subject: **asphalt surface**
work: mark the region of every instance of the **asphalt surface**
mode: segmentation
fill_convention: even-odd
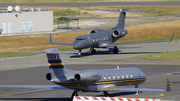
[[[121,97],[128,97],[135,98],[133,97],[144,98],[161,98],[165,100],[180,100],[180,71],[179,69],[180,65],[180,61],[153,61],[149,60],[146,61],[136,58],[137,55],[147,54],[159,52],[166,52],[180,50],[180,41],[174,41],[166,44],[147,45],[131,46],[125,47],[121,47],[119,54],[112,54],[107,51],[109,50],[97,50],[97,55],[90,55],[87,51],[89,50],[84,50],[81,59],[78,59],[76,55],[68,54],[62,54],[60,55],[64,63],[68,69],[78,70],[93,69],[105,69],[114,68],[118,65],[121,67],[137,67],[141,69],[145,73],[147,77],[147,81],[143,84],[138,87],[144,88],[165,89],[166,85],[166,80],[167,76],[170,79],[172,91],[170,92],[144,92],[139,96],[134,95],[135,92],[109,92],[110,96]],[[0,81],[1,85],[54,85],[50,81],[45,80],[45,74],[49,72],[47,60],[45,55],[40,55],[36,56],[25,57],[7,58],[0,58]],[[29,100],[34,101],[71,101],[70,97],[73,91],[61,90],[52,90],[36,89],[4,88],[0,88],[0,100],[17,101],[25,101]],[[103,92],[95,93],[80,92],[79,95],[82,96],[101,96]],[[122,86],[125,87],[135,87],[133,86]],[[164,94],[164,96],[159,96],[159,94]]]
[[[179,6],[180,2],[178,1],[173,2],[169,1],[170,2],[101,2],[85,3],[24,3],[26,4],[21,3],[17,4],[19,3],[15,4],[0,4],[0,7],[6,7],[10,5],[14,7],[18,5],[19,6],[54,6],[69,7],[79,7],[84,6],[88,7],[93,6],[130,6],[134,5],[135,7],[135,5],[148,6],[148,5],[157,6],[161,5],[162,6]]]
[[[180,75],[178,74],[179,70],[179,65],[128,65],[121,65],[121,67],[137,67],[141,69],[146,75],[147,77],[147,81],[143,84],[138,87],[142,88],[165,89],[166,85],[166,78],[169,78],[171,83],[171,87],[172,91],[168,92],[144,92],[139,96],[134,96],[135,92],[109,92],[110,96],[113,97],[120,97],[141,98],[160,98],[159,94],[164,94],[164,96],[160,99],[167,100],[179,100],[180,98],[179,94],[180,88],[180,81],[179,79]],[[32,89],[31,89],[9,88],[0,88],[0,100],[17,101],[31,100],[32,101],[57,101],[55,100],[64,101],[71,101],[70,97],[73,91],[59,90],[52,90]],[[2,71],[0,73],[0,77],[1,84],[5,84],[10,85],[14,84],[15,85],[53,85],[51,82],[46,80],[45,77],[46,73],[50,72],[49,71],[47,66],[39,66],[41,67],[32,68],[20,69],[16,70]],[[98,64],[100,65],[88,64],[90,65],[84,64],[80,65],[76,64],[78,65],[66,65],[67,68],[76,70],[91,69],[103,69],[114,68],[117,66],[113,65],[106,65]],[[80,91],[79,96],[101,96],[103,92],[95,93],[85,92],[81,92]],[[135,86],[122,86],[125,87],[131,87],[133,88]]]

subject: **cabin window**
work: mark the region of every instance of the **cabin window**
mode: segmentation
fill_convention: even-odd
[[[115,76],[113,76],[113,79],[115,79]]]
[[[95,42],[95,39],[93,39],[93,42]]]
[[[108,40],[108,36],[106,36],[106,40]]]
[[[131,78],[133,78],[133,75],[130,75]]]
[[[109,79],[111,79],[110,75],[108,78]]]
[[[97,39],[100,41],[100,38]]]
[[[124,79],[124,76],[122,76],[122,79]]]
[[[127,76],[126,74],[126,78],[129,78],[128,74]]]
[[[120,79],[120,76],[117,76],[117,79]]]
[[[76,38],[77,41],[85,41],[85,38]]]
[[[104,80],[106,80],[107,79],[104,75]]]
[[[97,38],[96,41],[98,41]]]

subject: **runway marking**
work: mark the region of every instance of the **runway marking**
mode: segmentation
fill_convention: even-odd
[[[31,93],[35,92],[39,92],[51,90],[53,89],[42,89],[44,90],[40,89],[42,90],[35,90],[22,92],[13,92],[9,94],[5,94],[1,95],[0,96],[8,96],[21,94]],[[3,93],[5,93],[4,91]],[[1,92],[0,91],[0,93],[1,93]],[[7,91],[7,93],[8,93],[8,92]]]
[[[147,76],[147,78],[151,78],[159,76],[164,76],[171,75],[171,73],[169,73],[165,74],[159,75]]]
[[[77,58],[80,60],[82,60],[88,62],[93,62],[95,61],[91,61],[87,59]]]

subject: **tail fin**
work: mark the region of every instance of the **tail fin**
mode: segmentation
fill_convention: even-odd
[[[166,91],[171,91],[170,83],[168,77],[167,80]]]
[[[68,72],[70,72],[70,70],[66,69],[66,67],[64,66],[62,61],[59,55],[60,54],[77,54],[77,52],[66,52],[60,51],[56,48],[49,48],[51,49],[47,49],[42,51],[5,51],[7,52],[26,53],[46,53],[48,60],[48,62],[52,78],[56,78],[64,75]]]
[[[62,76],[64,76],[66,74],[66,70],[67,70],[62,61],[59,55],[60,54],[55,53],[57,54],[47,53],[47,55],[49,67],[51,74],[52,78],[56,78]]]
[[[116,26],[113,28],[119,29],[117,28],[121,29],[124,29],[125,19],[126,15],[126,11],[128,11],[128,9],[121,9],[120,11],[118,20]]]
[[[120,11],[117,23],[115,27],[112,29],[124,29],[125,24],[126,12],[137,11],[149,11],[153,9],[141,10],[132,10],[124,9],[120,9]],[[117,12],[116,10],[115,12]]]

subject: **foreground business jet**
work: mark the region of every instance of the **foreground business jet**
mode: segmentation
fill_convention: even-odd
[[[59,86],[45,85],[0,85],[0,87],[10,87],[29,88],[33,88],[52,89],[59,89],[74,90],[74,91],[71,97],[73,98],[73,96],[77,96],[78,91],[89,92],[98,92],[102,91],[103,92],[103,96],[108,96],[108,91],[134,91],[138,93],[142,91],[165,91],[167,90],[159,89],[154,89],[138,88],[138,85],[144,82],[145,82],[146,78],[145,74],[139,69],[134,67],[123,68],[111,69],[105,69],[99,70],[93,69],[81,71],[76,71],[68,69],[65,67],[59,55],[60,53],[64,53],[55,48],[50,48],[52,49],[48,49],[41,51],[7,51],[10,52],[14,52],[33,53],[46,53],[48,60],[49,67],[50,71],[46,76],[47,80],[48,80],[58,85]],[[118,88],[118,86],[124,86],[126,85],[135,85],[135,88]],[[168,90],[170,90],[170,86],[168,83],[167,86]],[[64,52],[67,53],[73,53],[71,52]]]
[[[120,50],[116,47],[119,46],[133,45],[146,44],[151,44],[166,43],[171,41],[155,42],[136,43],[122,44],[112,44],[120,38],[124,37],[128,32],[126,29],[124,29],[125,22],[126,12],[131,11],[148,11],[146,10],[135,10],[121,9],[121,10],[117,12],[120,12],[119,17],[117,23],[117,25],[111,29],[107,30],[99,29],[93,29],[90,33],[90,34],[79,36],[75,39],[74,43],[58,43],[52,42],[51,35],[50,33],[49,45],[50,44],[64,45],[73,46],[74,49],[79,50],[78,56],[80,59],[81,55],[81,50],[86,48],[90,48],[91,55],[92,54],[96,54],[96,50],[93,48],[103,48],[114,47],[113,52],[115,54],[117,54],[119,51]]]

